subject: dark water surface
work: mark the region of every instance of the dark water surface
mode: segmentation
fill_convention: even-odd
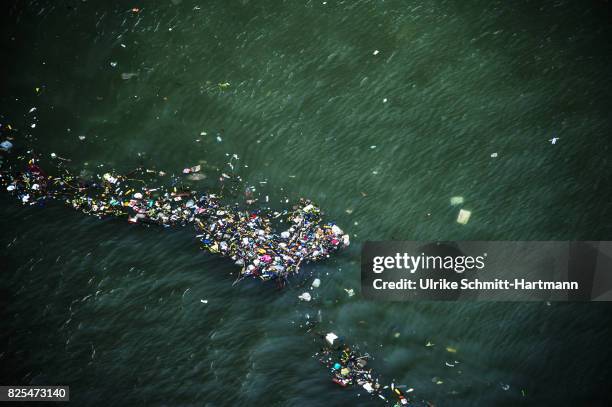
[[[71,166],[101,172],[110,167],[126,171],[141,164],[177,172],[204,159],[206,176],[199,189],[218,188],[218,173],[227,170],[228,153],[240,156],[238,173],[279,208],[285,198],[311,197],[352,236],[353,246],[326,262],[305,267],[305,273],[321,277],[315,308],[298,303],[299,279],[282,292],[269,285],[247,282],[231,287],[237,269],[230,262],[199,251],[191,230],[147,229],[116,221],[87,218],[59,205],[25,209],[0,193],[0,340],[1,383],[70,384],[73,405],[219,406],[223,405],[318,406],[380,403],[334,385],[312,357],[318,346],[297,326],[320,308],[324,327],[345,335],[377,358],[372,363],[385,377],[416,388],[419,394],[441,406],[604,405],[609,388],[611,313],[609,304],[439,303],[376,303],[346,296],[345,287],[359,291],[359,251],[362,240],[419,239],[526,240],[612,239],[610,155],[611,59],[609,15],[605,2],[463,1],[111,1],[2,2],[1,133],[16,127],[16,142],[73,159]],[[457,209],[448,204],[450,196],[463,195],[473,216],[465,227],[456,223]],[[453,369],[444,363],[460,361]]]

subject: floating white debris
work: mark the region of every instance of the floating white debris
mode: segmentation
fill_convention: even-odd
[[[318,278],[315,278],[312,283],[312,287],[314,288],[318,288],[320,286],[321,282],[322,281]]]
[[[217,142],[222,142],[222,138],[219,136],[216,137]]]
[[[37,110],[37,108],[36,107],[32,107],[29,111],[28,113],[31,113]]]
[[[79,138],[78,139],[82,141],[86,139],[86,136],[81,135],[77,137]]]
[[[467,224],[471,216],[471,211],[463,209],[462,208],[459,212],[457,219],[457,223],[465,225],[466,224]]]
[[[375,145],[372,145],[371,144],[370,149],[374,149],[378,146]]]
[[[326,341],[331,345],[333,345],[334,341],[339,338],[338,337],[336,334],[332,333],[327,333],[325,337]]]
[[[387,97],[386,99],[385,97],[383,100],[383,103],[387,103],[388,101]]]
[[[312,299],[311,294],[307,292],[305,292],[298,297],[301,300],[308,302]]]
[[[111,67],[115,67],[117,66],[117,62],[113,61],[111,61],[110,64]]]
[[[464,197],[460,196],[454,196],[450,198],[450,204],[453,206],[460,205],[464,203]]]
[[[200,302],[204,304],[207,304],[208,302],[209,301],[205,299],[201,299]]]
[[[345,246],[349,246],[350,244],[350,236],[347,234],[346,234],[342,236],[343,243]],[[356,223],[357,225],[357,222]]]
[[[373,53],[373,55],[375,55],[379,54],[379,50],[374,50]]]
[[[344,289],[346,293],[347,293],[349,297],[351,297],[355,295],[354,289],[350,288],[352,289]]]
[[[31,128],[35,128],[36,127],[36,123],[32,123],[31,126]]]
[[[496,152],[493,153],[489,156],[492,158],[496,158],[498,157],[498,153]]]

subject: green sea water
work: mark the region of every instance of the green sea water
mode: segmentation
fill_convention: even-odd
[[[322,329],[338,332],[376,358],[371,363],[387,382],[394,379],[440,406],[605,406],[610,382],[610,305],[591,303],[383,303],[360,299],[360,244],[367,240],[612,240],[610,155],[611,59],[609,12],[604,2],[535,1],[141,1],[5,1],[1,6],[0,120],[3,137],[10,123],[16,144],[71,158],[71,168],[101,173],[111,168],[127,171],[141,165],[176,173],[202,160],[206,178],[196,186],[203,191],[220,189],[219,173],[232,171],[226,164],[234,153],[240,158],[233,174],[243,177],[239,187],[253,186],[278,209],[303,196],[314,200],[350,235],[354,244],[327,261],[306,266],[303,275],[322,279],[312,306],[296,299],[310,280],[294,279],[286,289],[248,281],[232,286],[237,270],[229,261],[201,252],[190,228],[168,230],[138,227],[114,220],[100,221],[52,204],[44,208],[22,207],[5,193],[0,194],[0,384],[70,384],[72,405],[85,406],[284,406],[381,405],[362,391],[339,389],[313,357],[318,343],[298,326],[320,310]],[[472,216],[467,225],[459,225],[449,198],[460,194]],[[344,290],[352,288],[358,293],[350,298]]]

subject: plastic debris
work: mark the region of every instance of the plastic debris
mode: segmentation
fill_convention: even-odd
[[[0,150],[6,151],[10,151],[12,149],[13,145],[10,141],[6,140],[5,140],[0,143]]]
[[[334,341],[339,338],[335,333],[327,333],[325,337],[325,340],[331,345],[333,345]]]
[[[427,347],[431,347],[435,346],[435,344],[429,341],[426,341],[428,342],[424,345]]]
[[[70,173],[63,163],[68,160],[51,153],[55,166],[62,167],[61,176],[48,176],[38,165],[38,159],[31,159],[23,172],[16,174],[1,172],[0,183],[5,186],[13,185],[14,189],[8,190],[26,204],[42,203],[47,199],[57,199],[82,212],[101,218],[110,216],[126,218],[129,223],[142,223],[167,227],[192,223],[195,227],[198,238],[205,250],[231,258],[240,268],[239,279],[250,277],[262,280],[282,279],[279,284],[283,284],[290,275],[297,274],[303,264],[326,259],[332,253],[350,243],[348,236],[334,222],[323,222],[319,208],[310,201],[302,198],[292,210],[286,210],[276,215],[263,210],[241,210],[236,206],[227,206],[221,203],[221,198],[213,194],[199,194],[195,191],[178,186],[150,188],[141,178],[164,173],[140,168],[127,176],[110,172],[94,176],[95,182],[85,181],[79,176]],[[286,230],[278,232],[272,230],[272,218],[277,219],[281,215],[286,215],[281,224],[286,225]],[[190,173],[200,171],[200,165],[188,167]],[[222,174],[224,179],[229,179],[230,175]]]
[[[350,298],[351,297],[355,295],[354,289],[350,288],[352,289],[347,289],[345,288],[344,290]]]
[[[201,165],[195,165],[195,166],[184,168],[182,172],[185,174],[195,173],[200,171],[201,169]]]
[[[456,222],[463,225],[467,224],[471,216],[471,211],[463,209],[462,208],[459,212]]]
[[[379,54],[379,50],[374,50],[373,53],[373,55],[375,55]]]
[[[320,286],[321,282],[322,281],[318,278],[315,278],[312,283],[311,287],[314,288],[318,288]]]
[[[453,207],[454,206],[460,205],[464,203],[464,197],[462,196],[454,196],[450,198],[450,203]]]
[[[496,158],[498,157],[498,153],[496,152],[493,153],[489,156],[492,158]]]
[[[200,302],[204,304],[207,304],[208,302],[209,301],[205,299],[201,299]]]
[[[299,296],[298,297],[299,299],[307,302],[311,301],[312,297],[310,293],[306,292],[305,292]]]
[[[133,78],[138,76],[138,73],[130,72],[126,73],[122,73],[121,75],[121,78],[124,80],[129,80]]]
[[[457,351],[457,349],[452,347],[446,347],[446,351],[450,353],[456,353]]]
[[[415,390],[411,388],[405,392],[401,390],[406,385],[396,386],[392,381],[391,385],[382,386],[380,382],[380,378],[374,373],[372,369],[367,367],[369,355],[360,353],[358,346],[350,346],[346,344],[333,333],[328,333],[325,337],[325,345],[317,355],[320,363],[327,367],[330,373],[332,382],[342,387],[356,386],[363,389],[370,395],[384,400],[393,399],[398,400],[393,406],[406,405],[422,406],[433,405],[422,400],[415,399],[412,394],[408,400],[408,393],[412,393]]]

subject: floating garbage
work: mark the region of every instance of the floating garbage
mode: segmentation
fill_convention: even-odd
[[[10,151],[12,149],[13,145],[10,141],[6,140],[5,140],[0,143],[0,150],[6,151]]]
[[[347,289],[345,288],[344,290],[350,298],[351,297],[355,295],[354,289],[350,288],[352,289]]]
[[[454,196],[450,198],[450,202],[451,206],[455,206],[460,205],[464,203],[464,197],[462,196]]]
[[[333,252],[350,244],[350,238],[334,222],[323,222],[319,208],[310,201],[302,198],[293,210],[285,210],[283,222],[287,229],[278,233],[272,230],[272,218],[278,216],[259,210],[241,210],[234,206],[222,205],[220,197],[213,194],[200,194],[191,190],[160,186],[154,188],[148,187],[140,178],[148,177],[157,171],[138,169],[127,176],[110,172],[95,177],[96,182],[84,181],[79,175],[71,173],[62,163],[68,160],[51,153],[58,167],[63,167],[59,176],[48,175],[39,165],[39,160],[31,159],[19,173],[1,172],[0,183],[25,204],[41,204],[48,199],[56,199],[81,212],[101,218],[110,216],[127,218],[128,222],[160,225],[165,227],[190,224],[194,225],[200,242],[205,250],[230,258],[241,267],[239,278],[251,277],[263,280],[284,279],[298,273],[303,264],[325,259]],[[187,168],[190,175],[201,170],[200,164]],[[309,301],[307,294],[302,300]],[[222,174],[224,179],[230,177],[226,174]]]
[[[133,72],[129,72],[127,73],[123,73],[121,74],[121,78],[124,80],[129,80],[133,78],[138,76],[138,73]]]
[[[471,216],[471,211],[463,209],[462,208],[459,212],[457,219],[457,223],[464,225],[467,224]]]
[[[83,213],[100,218],[112,217],[126,219],[131,223],[168,227],[194,224],[198,238],[204,250],[229,258],[240,268],[239,279],[250,277],[262,280],[278,279],[282,282],[299,271],[304,264],[328,258],[330,254],[348,245],[350,239],[336,223],[323,220],[320,209],[311,201],[302,198],[291,210],[271,213],[263,210],[241,209],[236,205],[222,204],[221,197],[211,193],[198,193],[181,185],[179,181],[181,177],[172,177],[173,182],[170,186],[158,185],[153,186],[143,180],[164,175],[163,171],[138,169],[126,175],[110,171],[101,175],[93,174],[86,179],[66,168],[68,160],[51,153],[56,174],[47,173],[42,167],[41,161],[35,158],[18,157],[22,162],[17,165],[13,162],[0,172],[0,185],[25,205],[43,205],[49,200],[55,200]],[[334,332],[323,335],[326,344],[321,353],[321,361],[329,367],[334,382],[343,387],[354,385],[383,400],[394,397],[403,405],[408,403],[407,394],[396,388],[386,397],[378,379],[367,366],[369,355],[360,353],[356,346],[349,347]],[[272,220],[282,221],[285,230],[277,232],[272,229]],[[312,294],[305,292],[298,297],[303,301],[312,301]],[[320,278],[312,281],[312,288],[320,287]],[[353,289],[345,289],[350,298],[355,294]],[[200,299],[201,304],[207,304],[208,300]],[[323,319],[319,310],[317,320]]]
[[[333,345],[334,341],[339,338],[336,334],[332,333],[328,333],[327,335],[326,333],[325,340],[331,345]]]
[[[330,374],[332,382],[342,387],[356,386],[364,389],[369,395],[377,397],[383,400],[393,399],[397,400],[396,406],[401,405],[424,406],[432,406],[428,402],[414,398],[412,394],[410,394],[410,400],[408,393],[414,392],[413,387],[404,392],[400,389],[408,386],[402,385],[397,387],[393,382],[389,385],[384,386],[380,384],[380,379],[371,368],[367,367],[370,355],[360,353],[358,345],[351,346],[339,341],[337,336],[332,333],[325,334],[325,344],[317,355],[320,363],[327,367]]]
[[[307,302],[311,301],[312,298],[310,293],[306,292],[305,292],[299,296],[298,297],[299,299]]]

